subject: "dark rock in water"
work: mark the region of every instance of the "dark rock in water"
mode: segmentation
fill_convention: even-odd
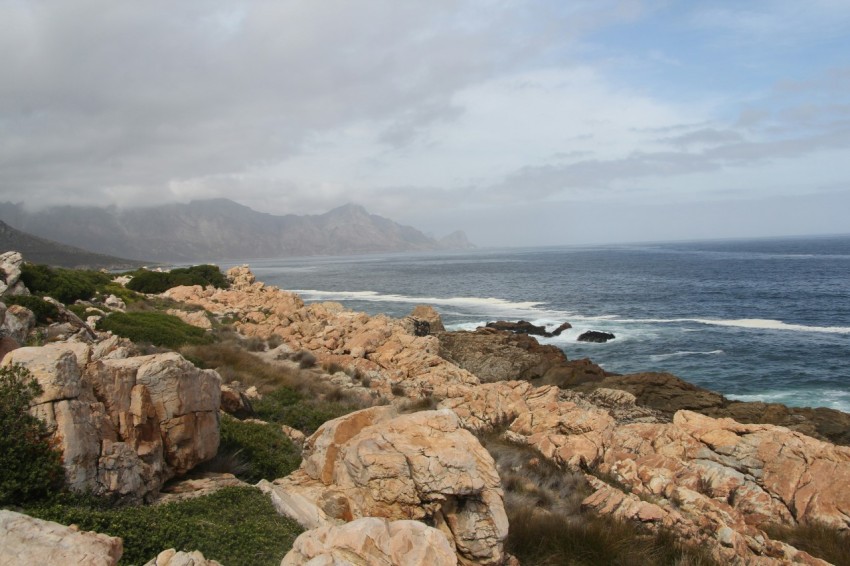
[[[611,333],[598,331],[587,331],[578,336],[577,340],[581,342],[585,342],[604,343],[615,338],[615,335]]]
[[[552,332],[552,336],[559,336],[564,330],[571,329],[572,325],[568,322],[564,322],[557,328]]]
[[[500,321],[487,323],[486,327],[512,332],[516,334],[522,334],[535,335],[545,337],[559,336],[562,331],[573,327],[570,323],[566,322],[562,324],[553,332],[548,332],[544,326],[538,326],[523,320],[516,321],[518,322]]]
[[[512,332],[516,334],[527,334],[545,336],[548,334],[544,326],[537,326],[523,320],[515,322],[503,321],[490,322],[485,325],[489,328],[494,328],[498,330],[503,330]]]

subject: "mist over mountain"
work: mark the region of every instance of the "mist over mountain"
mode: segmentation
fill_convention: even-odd
[[[50,265],[56,267],[97,269],[101,268],[112,269],[127,269],[139,267],[145,262],[124,259],[102,254],[94,253],[76,247],[65,245],[29,234],[13,228],[4,222],[0,221],[0,252],[13,251],[21,252],[25,260],[33,263]]]
[[[457,232],[441,240],[432,239],[416,229],[370,213],[360,205],[347,204],[320,215],[274,215],[257,211],[224,198],[126,209],[73,206],[55,206],[31,213],[20,204],[0,203],[0,220],[19,230],[98,253],[150,261],[187,261],[319,255],[333,255],[473,248],[462,233]]]

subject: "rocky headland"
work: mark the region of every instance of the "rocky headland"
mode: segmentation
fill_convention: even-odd
[[[582,487],[573,491],[584,517],[610,518],[633,525],[640,533],[666,533],[686,547],[699,549],[717,564],[829,564],[773,535],[777,528],[814,525],[845,533],[850,530],[850,415],[826,409],[799,409],[770,404],[734,402],[667,374],[612,375],[589,360],[569,360],[563,352],[510,325],[467,332],[446,332],[435,309],[421,305],[403,320],[354,312],[337,303],[306,304],[295,294],[257,282],[247,265],[228,270],[229,288],[174,287],[161,295],[192,325],[226,318],[242,336],[276,345],[254,355],[271,363],[287,364],[310,355],[325,371],[314,374],[334,387],[341,398],[356,399],[361,409],[328,421],[307,437],[287,426],[283,430],[302,447],[301,465],[291,474],[258,483],[279,512],[298,521],[304,530],[280,564],[518,564],[506,545],[511,529],[511,507],[520,495],[542,490],[524,470],[551,470]],[[79,323],[76,331],[43,346],[19,347],[34,324],[21,321],[26,312],[0,309],[3,334],[14,342],[1,365],[21,364],[35,376],[43,391],[30,410],[47,424],[53,441],[60,449],[69,485],[138,504],[157,500],[165,483],[217,455],[220,423],[227,412],[251,418],[251,399],[263,394],[223,382],[216,370],[200,370],[175,351],[142,355],[132,343],[117,337]],[[2,510],[0,532],[4,547],[19,549],[1,559],[0,564],[24,564],[38,547],[48,556],[59,556],[59,546],[93,545],[84,563],[113,564],[120,553],[120,538],[75,532]],[[532,505],[531,516],[549,515],[564,507],[558,500]],[[172,549],[150,559],[157,565],[187,559]],[[25,292],[13,277],[14,256],[5,267],[7,289]],[[507,465],[496,452],[497,444],[515,452],[514,461]],[[186,490],[215,489],[214,478]]]

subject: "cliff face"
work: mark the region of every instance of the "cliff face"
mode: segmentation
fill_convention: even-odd
[[[199,261],[241,258],[279,257],[305,255],[332,255],[467,248],[469,244],[463,236],[457,234],[438,242],[415,229],[369,213],[361,206],[349,204],[320,215],[308,216],[278,216],[256,211],[226,199],[210,199],[181,204],[128,209],[85,207],[55,207],[30,213],[18,204],[0,203],[0,218],[17,229],[100,253],[151,261]]]

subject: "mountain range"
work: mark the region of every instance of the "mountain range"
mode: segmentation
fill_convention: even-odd
[[[56,206],[30,212],[22,204],[0,203],[0,219],[17,230],[94,252],[142,261],[179,262],[273,258],[292,256],[332,255],[472,248],[466,237],[460,230],[438,241],[415,229],[368,212],[361,205],[347,204],[320,215],[274,215],[257,211],[228,199],[219,198],[138,208]]]

